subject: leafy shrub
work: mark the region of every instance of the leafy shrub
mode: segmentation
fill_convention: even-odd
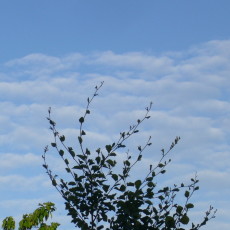
[[[57,152],[65,164],[66,173],[71,176],[72,180],[66,181],[53,173],[48,166],[46,155],[49,147],[46,145],[43,156],[44,162],[44,167],[53,185],[65,200],[65,207],[72,219],[74,225],[82,230],[98,230],[102,229],[111,230],[181,230],[191,222],[188,215],[190,210],[195,207],[190,200],[195,191],[199,190],[197,176],[191,179],[190,183],[186,184],[175,185],[172,187],[164,187],[159,189],[154,182],[157,176],[166,172],[166,166],[171,162],[165,158],[181,138],[177,136],[170,146],[168,150],[161,149],[161,157],[157,165],[150,165],[149,170],[146,176],[137,180],[131,181],[130,177],[133,167],[142,160],[144,150],[151,145],[151,136],[147,141],[144,146],[137,146],[138,153],[135,158],[127,152],[127,157],[123,162],[122,170],[118,173],[113,172],[117,164],[117,152],[122,150],[126,147],[125,142],[134,135],[139,132],[139,126],[146,120],[150,118],[150,111],[152,103],[147,107],[144,116],[140,119],[126,131],[120,133],[118,140],[113,143],[106,145],[104,149],[98,148],[93,151],[84,146],[84,138],[86,134],[84,127],[85,119],[90,113],[90,105],[95,97],[98,95],[98,90],[102,87],[103,81],[100,85],[95,87],[95,91],[92,97],[87,99],[87,104],[84,115],[79,120],[80,125],[79,130],[78,140],[80,148],[76,151],[71,147],[66,145],[65,136],[60,134],[56,127],[56,123],[51,119],[51,107],[48,111],[49,116],[47,118],[55,140],[50,144]],[[198,230],[214,217],[216,211],[210,206],[209,210],[205,213],[204,220],[198,224],[191,223],[190,230]],[[176,195],[181,192],[184,196],[186,201],[182,204],[176,204],[175,199]]]

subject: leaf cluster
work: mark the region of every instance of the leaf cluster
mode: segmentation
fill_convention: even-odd
[[[39,208],[38,208],[32,213],[23,215],[21,220],[19,224],[18,230],[29,230],[33,228],[37,228],[39,230],[56,230],[57,228],[60,224],[55,222],[50,223],[52,224],[48,224],[44,223],[49,219],[47,218],[52,217],[52,212],[55,211],[55,207],[53,203],[49,202],[45,202],[47,203],[39,204]],[[11,216],[5,218],[2,223],[2,229],[5,230],[14,230],[15,228],[15,220]]]

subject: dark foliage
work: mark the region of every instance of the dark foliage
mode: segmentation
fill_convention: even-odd
[[[103,81],[100,85],[95,87],[95,91],[92,97],[87,99],[87,106],[84,114],[79,120],[80,126],[78,140],[80,148],[76,151],[71,147],[65,144],[65,136],[60,134],[57,130],[55,121],[51,119],[51,109],[47,112],[49,113],[48,120],[55,140],[50,144],[57,152],[65,164],[66,173],[70,175],[72,180],[66,181],[53,173],[47,163],[46,156],[48,150],[48,146],[45,148],[43,157],[44,161],[44,167],[53,185],[64,199],[66,209],[71,217],[74,224],[81,230],[101,230],[99,229],[114,230],[182,230],[189,226],[189,230],[198,230],[214,217],[216,211],[210,206],[209,210],[205,213],[204,220],[198,224],[191,223],[188,212],[195,207],[190,200],[195,191],[199,189],[198,185],[198,180],[196,176],[187,184],[174,185],[173,187],[164,187],[159,189],[154,181],[157,176],[166,172],[166,167],[171,160],[166,158],[168,154],[181,139],[177,136],[170,146],[168,150],[161,149],[161,157],[157,165],[150,165],[149,170],[146,176],[137,180],[131,181],[130,177],[133,167],[142,160],[142,156],[145,149],[151,145],[151,136],[147,141],[145,145],[137,147],[137,154],[134,158],[128,152],[120,173],[115,173],[114,169],[117,165],[117,152],[125,149],[125,144],[127,139],[139,132],[139,126],[146,120],[150,118],[150,111],[152,103],[146,109],[144,116],[140,119],[126,131],[120,133],[120,136],[116,142],[106,145],[104,149],[99,148],[93,151],[84,146],[84,136],[87,135],[83,125],[90,112],[90,105],[94,98],[98,95],[98,91],[103,84]],[[183,195],[185,200],[183,204],[177,204],[175,198],[178,193]]]

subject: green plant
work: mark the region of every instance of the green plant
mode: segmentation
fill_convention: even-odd
[[[33,213],[29,214],[24,214],[21,221],[20,220],[18,230],[29,230],[33,228],[37,228],[39,230],[56,230],[57,228],[60,224],[55,222],[53,222],[49,225],[44,222],[47,221],[49,217],[52,217],[52,212],[55,211],[55,206],[54,204],[50,202],[45,202],[47,203],[39,204],[39,208],[36,209]],[[3,220],[2,225],[2,229],[5,230],[14,230],[15,228],[15,221],[12,217],[8,217]]]
[[[74,224],[82,230],[98,230],[102,229],[111,230],[168,230],[172,229],[183,230],[185,226],[190,223],[189,212],[194,206],[190,201],[194,192],[199,189],[197,177],[192,178],[189,184],[174,185],[173,187],[164,187],[157,190],[157,185],[154,181],[157,176],[166,172],[166,167],[171,160],[166,158],[168,155],[181,138],[177,136],[166,152],[163,148],[161,152],[161,157],[157,165],[150,165],[148,173],[145,177],[132,181],[129,179],[133,168],[137,163],[141,161],[144,150],[151,145],[151,136],[147,141],[144,146],[138,146],[136,158],[127,152],[127,157],[123,162],[121,171],[115,174],[114,169],[117,165],[117,152],[123,150],[127,139],[139,132],[139,126],[146,120],[150,118],[150,111],[152,103],[146,109],[144,116],[140,119],[126,131],[120,133],[120,136],[116,142],[106,145],[104,149],[99,148],[93,151],[84,146],[84,136],[87,135],[83,125],[87,117],[90,113],[90,105],[94,98],[98,95],[98,90],[102,87],[103,81],[100,85],[95,87],[95,91],[92,97],[87,99],[87,106],[84,114],[79,120],[80,126],[78,140],[80,148],[76,151],[71,147],[66,145],[65,136],[60,134],[56,127],[56,123],[51,118],[51,109],[48,110],[48,120],[55,140],[50,144],[58,153],[65,164],[65,169],[72,179],[71,181],[66,181],[53,173],[48,166],[46,155],[49,147],[46,145],[43,156],[44,162],[43,166],[53,185],[64,199],[66,209],[71,217]],[[215,212],[211,206],[201,223],[197,224],[192,223],[190,229],[197,230],[203,226],[211,219],[215,217]],[[176,196],[180,191],[184,191],[185,202],[182,204],[178,204],[174,201]]]

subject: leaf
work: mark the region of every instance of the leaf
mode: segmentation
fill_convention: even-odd
[[[69,163],[68,159],[67,159],[64,160],[67,166]]]
[[[112,149],[112,146],[111,145],[107,145],[105,146],[108,153],[110,153]]]
[[[110,186],[108,185],[103,185],[102,187],[105,192],[107,192]]]
[[[74,182],[69,182],[68,185],[75,186],[77,184]]]
[[[145,203],[149,204],[147,205],[152,205],[153,203],[149,200],[145,200]]]
[[[116,174],[112,174],[112,178],[116,181],[118,180],[118,175]]]
[[[176,209],[176,212],[180,214],[182,213],[183,209],[183,207],[182,206],[178,206]]]
[[[142,157],[142,155],[139,155],[137,160],[140,161]]]
[[[44,164],[42,165],[46,170],[48,167],[48,166]]]
[[[110,153],[110,156],[116,156],[116,154],[117,153],[114,152]]]
[[[82,160],[86,160],[87,156],[83,155],[79,155],[81,154],[77,155],[77,157],[78,157]]]
[[[90,151],[87,147],[85,153],[88,155],[90,155]]]
[[[153,179],[153,177],[148,177],[147,176],[146,181],[152,181]]]
[[[134,184],[133,182],[129,182],[128,181],[127,186],[132,186],[133,188]]]
[[[74,158],[75,156],[75,152],[71,149],[69,152],[72,157]]]
[[[85,131],[83,129],[81,132],[81,135],[86,135]]]
[[[109,165],[114,166],[114,161],[110,159],[106,160],[106,161]]]
[[[59,150],[59,153],[61,157],[64,155],[64,151],[63,150]]]
[[[173,217],[169,216],[168,215],[165,219],[165,223],[168,229],[169,227],[170,229],[175,227],[175,222]]]
[[[122,193],[123,192],[126,190],[126,186],[125,185],[121,185],[119,189]]]
[[[83,141],[81,137],[79,136],[78,135],[78,140],[81,145]]]
[[[130,162],[127,160],[123,162],[125,163],[124,164],[128,166],[130,166]]]
[[[56,143],[51,143],[51,145],[52,147],[56,147],[57,146]]]
[[[63,135],[59,137],[60,141],[63,142],[65,141],[65,136]]]
[[[147,186],[150,187],[154,187],[156,185],[151,181],[147,183]]]
[[[68,174],[69,173],[72,171],[68,168],[65,168]]]
[[[190,194],[189,191],[185,191],[184,197],[185,196],[187,198],[188,198]]]
[[[161,163],[159,163],[158,166],[160,168],[164,167],[165,165]]]
[[[79,120],[80,123],[82,124],[84,121],[84,117],[81,117]]]
[[[138,181],[135,181],[135,184],[134,182],[136,189],[139,189],[142,183],[141,180],[136,180]]]
[[[186,203],[186,208],[189,209],[194,208],[194,205],[192,203],[188,203],[187,205]]]
[[[57,185],[57,183],[55,179],[52,179],[52,185],[55,186]]]
[[[90,114],[90,110],[86,110],[86,114]]]
[[[189,222],[189,218],[185,213],[182,218],[180,220],[181,223],[185,225],[187,225]]]

